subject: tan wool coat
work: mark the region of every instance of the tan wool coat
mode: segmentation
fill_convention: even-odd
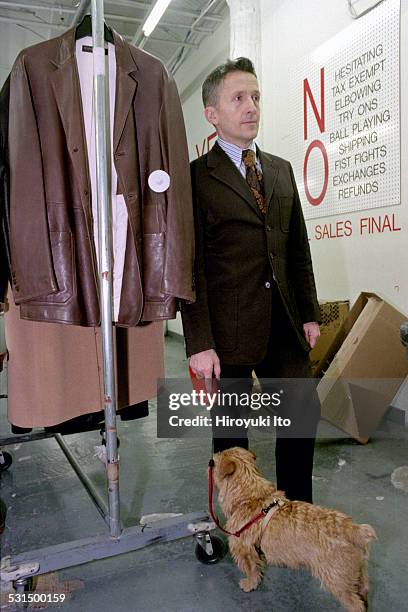
[[[12,292],[8,290],[9,302],[5,316],[6,343],[9,352],[8,373],[8,420],[14,425],[21,427],[41,427],[54,425],[86,413],[96,412],[103,409],[102,358],[100,328],[73,326],[64,324],[35,322],[19,319],[19,309],[12,301]],[[161,322],[155,322],[146,326],[130,328],[116,328],[117,361],[119,408],[156,397],[157,393],[157,379],[163,377],[164,369],[163,346],[163,327]]]

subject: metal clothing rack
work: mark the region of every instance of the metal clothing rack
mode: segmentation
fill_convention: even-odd
[[[12,581],[17,592],[23,593],[34,576],[82,564],[94,560],[111,557],[159,542],[169,541],[192,535],[197,540],[196,555],[202,562],[213,563],[223,556],[223,541],[208,534],[215,526],[206,512],[188,514],[151,523],[148,529],[139,525],[122,530],[120,522],[119,481],[119,461],[117,448],[116,407],[112,313],[112,277],[110,211],[110,204],[108,192],[108,132],[106,122],[105,93],[109,83],[105,73],[104,16],[103,0],[82,0],[71,25],[77,25],[88,11],[91,2],[94,68],[95,122],[97,173],[97,197],[99,240],[99,279],[101,302],[101,323],[103,362],[105,425],[106,435],[106,467],[108,486],[108,506],[83,471],[60,434],[36,433],[11,437],[0,440],[2,445],[54,436],[109,528],[109,534],[77,540],[22,553],[7,559],[7,564],[1,567],[1,580]]]

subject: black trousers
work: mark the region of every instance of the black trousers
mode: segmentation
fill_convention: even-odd
[[[220,391],[227,392],[250,393],[252,388],[252,370],[261,382],[263,391],[270,391],[267,384],[263,385],[261,380],[274,379],[287,379],[287,385],[282,384],[283,390],[289,389],[290,401],[283,401],[284,409],[282,415],[290,419],[293,424],[292,428],[276,427],[276,445],[275,449],[277,488],[286,492],[287,498],[312,502],[312,473],[316,431],[320,416],[320,406],[314,380],[312,379],[308,355],[302,348],[281,301],[277,288],[273,287],[273,312],[271,330],[266,356],[260,363],[240,365],[221,363],[221,372]],[[237,445],[248,449],[247,429],[234,430],[231,437],[231,429],[215,426],[215,417],[220,415],[239,416],[248,416],[248,408],[235,405],[230,407],[220,406],[214,407],[212,411],[213,433],[213,449],[215,453]]]

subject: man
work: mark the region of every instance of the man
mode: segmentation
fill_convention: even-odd
[[[190,367],[200,377],[242,380],[239,390],[250,389],[253,369],[259,378],[310,378],[308,352],[319,336],[319,311],[307,234],[293,172],[289,162],[259,150],[254,141],[258,133],[260,114],[260,92],[254,68],[250,59],[240,58],[219,66],[205,80],[202,89],[206,120],[216,128],[218,139],[211,151],[191,163],[196,235],[196,261],[195,265],[196,303],[182,306],[183,324]],[[298,402],[297,410],[307,416],[307,437],[290,438],[277,433],[276,453],[277,487],[286,491],[288,498],[312,502],[312,474],[315,433],[320,412],[315,395],[304,404]],[[214,437],[214,453],[236,445],[248,447],[246,432],[241,432],[238,437]]]

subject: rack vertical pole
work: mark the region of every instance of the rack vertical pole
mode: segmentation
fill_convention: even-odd
[[[113,338],[112,278],[113,274],[111,248],[111,197],[109,191],[108,174],[110,167],[108,140],[110,131],[107,122],[106,100],[107,82],[105,55],[103,0],[92,0],[92,19],[95,115],[97,189],[98,230],[99,238],[99,277],[102,347],[103,355],[104,401],[106,436],[108,495],[110,536],[117,539],[121,534],[119,499],[119,465],[117,447],[116,408],[116,393]]]

